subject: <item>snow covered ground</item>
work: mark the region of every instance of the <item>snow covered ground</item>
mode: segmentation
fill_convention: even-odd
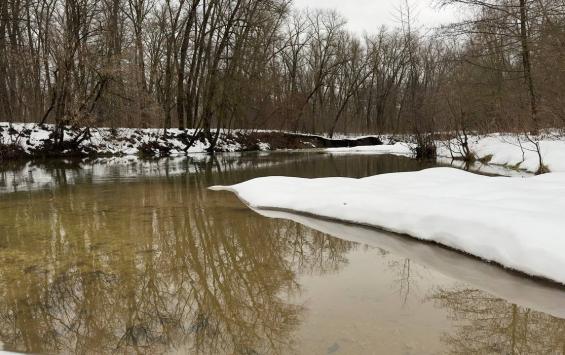
[[[498,169],[498,172],[505,170],[504,174],[507,175],[509,169],[534,173],[539,170],[539,159],[535,144],[523,136],[507,134],[493,134],[484,136],[469,136],[469,149],[475,155],[476,159],[486,162],[491,166],[503,166],[508,169]],[[542,138],[533,138],[539,142],[544,165],[552,172],[565,172],[565,137],[559,134],[548,134]],[[415,147],[414,143],[396,143],[391,145],[343,148],[327,148],[327,152],[333,154],[389,154],[411,156]],[[461,158],[463,155],[461,147],[457,140],[437,141],[438,153],[438,159],[445,164],[448,158],[451,162],[455,158]],[[483,169],[486,164],[482,163]]]
[[[392,145],[388,145],[364,146],[345,148],[326,148],[325,151],[332,154],[349,154],[353,153],[360,154],[388,154],[406,156],[410,156],[413,154],[412,145],[408,143],[400,143],[400,142]]]
[[[168,129],[165,137],[163,129],[101,128],[92,128],[90,138],[82,142],[79,148],[85,156],[94,151],[98,156],[138,155],[142,149],[145,154],[149,148],[151,156],[175,156],[196,153],[206,152],[210,145],[206,138],[199,136],[192,146],[187,148],[187,143],[195,132],[191,130]],[[485,136],[470,136],[469,141],[469,148],[476,158],[491,165],[498,165],[517,170],[536,172],[539,168],[539,161],[535,145],[524,137],[508,134],[493,134]],[[35,124],[29,124],[0,122],[0,144],[19,144],[28,155],[40,148],[49,137],[54,128],[48,124],[42,127]],[[389,154],[411,156],[415,147],[413,143],[396,142],[398,139],[409,141],[409,137],[401,137],[383,136],[381,141],[392,144],[353,147],[349,148],[327,148],[326,152],[333,154]],[[552,172],[565,172],[565,137],[554,132],[536,140],[539,140],[544,165]],[[230,134],[225,133],[220,136],[217,147],[220,152],[235,152],[249,149],[245,144],[252,144],[252,148],[265,151],[282,147],[274,147],[267,142],[257,141],[254,146],[245,136],[248,132],[241,130],[233,130]],[[438,155],[443,162],[447,159],[462,157],[462,150],[457,140],[436,142],[438,147]],[[65,135],[68,140],[75,138],[80,131],[68,129]],[[310,141],[299,142],[302,148],[317,148]],[[260,130],[252,132],[259,133],[285,134],[286,132]],[[349,139],[377,138],[375,136],[362,136],[358,137],[348,136]],[[316,137],[327,139],[320,136],[294,134],[295,136],[309,138]]]
[[[170,156],[184,155],[186,153],[198,153],[205,152],[210,145],[208,141],[204,138],[195,141],[191,147],[186,147],[187,139],[182,139],[193,135],[195,130],[188,130],[168,129],[166,138],[163,129],[102,128],[90,128],[91,137],[81,143],[80,147],[85,154],[92,150],[96,151],[98,155],[137,155],[142,145],[152,143],[157,146],[166,147],[170,152]],[[30,154],[36,149],[40,148],[54,130],[52,125],[39,126],[35,124],[10,123],[0,122],[0,144],[10,144],[14,143],[20,145],[26,153]],[[243,147],[232,137],[220,136],[218,147],[225,152],[231,152],[240,151]],[[65,134],[67,140],[71,140],[81,131],[68,129]],[[267,145],[263,144],[260,148],[266,149]],[[154,155],[160,155],[156,151]]]
[[[214,190],[225,190],[234,192],[247,204],[254,208],[303,213],[309,215],[375,227],[443,245],[530,275],[550,279],[565,285],[565,236],[565,173],[553,173],[527,178],[486,177],[451,168],[435,168],[417,172],[386,174],[362,179],[339,178],[305,179],[282,177],[268,177],[256,179],[229,187],[213,187]]]
[[[210,143],[203,132],[192,129],[182,130],[172,128],[167,130],[150,128],[141,129],[129,128],[90,128],[89,135],[84,139],[80,139],[80,145],[68,144],[63,149],[67,150],[53,152],[50,138],[54,129],[54,125],[46,125],[0,122],[0,158],[2,158],[2,147],[9,148],[10,152],[17,150],[12,146],[21,147],[28,156],[42,156],[49,155],[57,157],[78,156],[126,156],[139,155],[155,157],[174,156],[206,152],[210,149]],[[265,130],[251,130],[234,129],[230,130],[221,130],[213,151],[224,152],[286,150],[297,150],[333,146],[354,146],[381,143],[380,138],[376,136],[366,136],[349,139],[331,139],[318,135],[283,131]],[[85,129],[66,127],[65,132],[65,142],[70,143],[84,136]]]
[[[480,137],[474,136],[469,138],[469,147],[471,151],[479,159],[484,159],[488,160],[489,164],[504,165],[531,172],[536,172],[539,168],[539,162],[537,150],[533,142],[522,136],[503,134],[494,134]],[[544,164],[551,172],[565,172],[565,138],[557,135],[548,135],[542,138],[535,138],[534,141],[539,140],[540,148]],[[462,157],[461,150],[455,141],[448,142],[438,142],[438,155],[445,157]]]

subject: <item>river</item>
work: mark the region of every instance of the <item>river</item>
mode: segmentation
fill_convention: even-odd
[[[565,346],[565,291],[559,287],[517,275],[442,247],[383,232],[304,217],[249,210],[233,194],[208,191],[207,186],[232,184],[261,176],[279,175],[307,177],[343,176],[355,177],[428,168],[436,165],[401,157],[382,155],[331,155],[318,152],[266,153],[203,155],[147,161],[130,158],[106,158],[89,162],[57,161],[45,163],[23,163],[0,169],[0,344],[5,350],[38,353],[69,353],[314,354],[562,353]]]

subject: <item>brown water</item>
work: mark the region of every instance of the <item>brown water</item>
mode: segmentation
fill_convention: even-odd
[[[61,162],[42,165],[29,164],[0,170],[0,341],[6,350],[39,353],[133,353],[256,354],[279,353],[326,354],[563,353],[565,341],[565,291],[550,285],[536,282],[439,247],[372,230],[289,215],[261,215],[243,206],[232,194],[207,191],[208,185],[230,184],[265,175],[283,175],[308,177],[341,176],[359,177],[381,173],[416,170],[432,166],[405,158],[388,156],[335,156],[311,153],[276,153],[266,154],[202,156],[145,162],[123,159],[102,160],[92,163]]]

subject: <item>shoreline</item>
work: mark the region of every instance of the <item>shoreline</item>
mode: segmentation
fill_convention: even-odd
[[[79,128],[65,127],[64,142],[55,145],[52,138],[54,125],[46,125],[0,122],[0,162],[40,160],[55,158],[93,158],[134,156],[146,159],[152,159],[190,155],[194,153],[202,153],[323,150],[331,154],[392,154],[413,157],[417,147],[409,135],[341,135],[332,139],[321,135],[273,130],[245,130],[239,129],[220,131],[213,145],[202,131],[191,129],[170,129],[166,130],[151,128]],[[536,173],[540,167],[540,161],[535,143],[539,144],[539,148],[545,169],[549,172],[565,172],[565,136],[563,132],[554,130],[533,138],[514,133],[497,133],[469,135],[467,143],[472,160],[467,161],[458,138],[446,138],[442,140],[436,140],[437,155],[434,159],[439,162],[451,159],[450,165],[475,165],[494,166],[518,172]]]
[[[184,155],[196,153],[236,152],[338,148],[384,145],[381,137],[375,135],[352,138],[340,138],[332,139],[318,135],[277,131],[260,131],[242,130],[220,131],[214,145],[202,132],[192,129],[181,130],[177,129],[164,129],[110,128],[81,128],[65,127],[65,140],[57,145],[52,141],[53,126],[17,123],[12,124],[4,122],[0,124],[0,162],[18,160],[29,160],[47,158],[85,158],[131,156],[150,158],[159,158]]]

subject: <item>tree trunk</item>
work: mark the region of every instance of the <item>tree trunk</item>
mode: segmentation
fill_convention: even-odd
[[[530,109],[532,134],[537,134],[538,130],[539,130],[537,100],[535,92],[533,79],[532,76],[532,70],[528,37],[528,27],[527,29],[528,20],[527,15],[526,0],[520,0],[520,35],[522,50],[522,56],[524,76],[528,90],[530,101]]]

